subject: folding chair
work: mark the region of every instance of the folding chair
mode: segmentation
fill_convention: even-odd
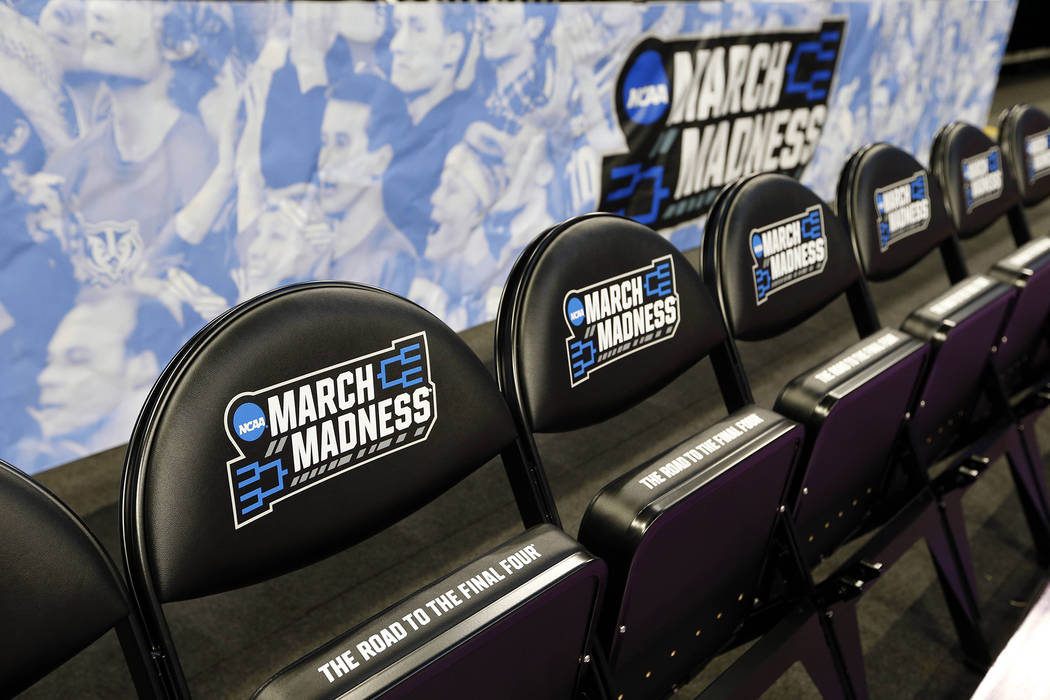
[[[990,340],[991,351],[983,412],[1017,427],[1003,439],[1020,441],[1021,449],[1010,447],[1011,465],[1023,464],[1025,469],[1013,471],[1041,564],[1050,564],[1050,516],[1041,453],[1035,439],[1034,421],[1047,405],[1046,329],[1050,306],[1045,297],[1050,288],[1050,241],[1044,238],[1031,240],[1021,207],[1021,193],[1008,165],[1002,162],[1002,150],[978,128],[957,121],[942,128],[936,136],[931,154],[931,170],[945,191],[944,203],[961,238],[977,236],[1006,213],[1018,250],[997,262],[984,277],[1011,289],[1014,299],[1004,322]],[[966,268],[958,248],[946,255],[950,277],[955,283]],[[969,466],[976,473],[989,463],[989,455],[978,455]],[[1004,121],[1015,124],[1014,117]]]
[[[938,182],[912,156],[888,144],[873,144],[857,151],[845,165],[839,184],[839,212],[851,232],[869,281],[893,280],[938,247],[949,279],[957,284],[911,314],[901,327],[932,344],[934,359],[909,422],[912,451],[922,468],[931,469],[940,460],[942,464],[932,486],[943,506],[959,548],[966,547],[961,495],[996,457],[1006,456],[1040,558],[1045,558],[1050,540],[1041,483],[1015,426],[996,365],[1008,352],[1022,350],[1032,339],[1021,296],[1008,281],[999,280],[994,273],[968,277],[953,223],[943,206],[945,200]],[[1015,341],[1008,344],[1003,340],[1008,332]]]
[[[739,626],[750,616],[764,569],[769,566],[774,533],[783,526],[783,493],[804,432],[798,424],[755,405],[718,311],[685,258],[663,238],[640,224],[610,214],[593,214],[567,221],[543,233],[519,257],[504,289],[496,325],[496,367],[499,383],[521,429],[528,434],[573,431],[613,417],[644,400],[709,355],[729,415],[641,465],[624,471],[600,490],[584,513],[579,531],[580,543],[609,563],[610,584],[597,629],[615,699],[660,698],[674,691],[711,658],[733,642]],[[786,612],[783,624],[717,684],[714,695],[756,696],[795,660],[801,659],[818,686],[829,698],[849,694],[833,649],[825,648],[825,630],[810,606]],[[525,459],[537,466],[542,458],[533,441]],[[798,588],[798,563],[793,560],[784,567]]]
[[[996,263],[987,275],[1016,289],[1017,298],[1008,323],[995,345],[993,364],[1010,394],[1032,381],[1035,355],[1046,356],[1043,338],[1050,304],[1045,301],[1045,293],[1050,287],[1050,241],[1044,238],[1032,240],[1021,206],[1022,200],[1036,201],[1048,191],[1049,181],[1032,186],[1014,176],[1025,165],[1017,162],[1018,141],[1025,141],[1025,133],[1045,120],[1031,110],[1015,107],[1002,116],[1002,148],[975,126],[960,122],[945,125],[936,135],[931,153],[931,171],[945,191],[945,205],[960,238],[965,239],[980,235],[1005,214],[1008,218],[1012,234],[1019,249]],[[966,274],[961,252],[956,248],[945,256],[951,282],[957,282]],[[974,185],[979,196],[974,197]]]
[[[854,536],[880,524],[876,534],[848,562],[818,584],[817,603],[835,612],[834,621],[857,694],[866,694],[853,599],[916,540],[925,538],[963,646],[974,655],[988,656],[976,622],[977,613],[963,552],[957,550],[929,489],[912,481],[908,497],[887,513],[883,503],[884,490],[906,445],[904,423],[929,359],[929,345],[901,331],[881,327],[855,259],[852,241],[828,205],[804,185],[781,175],[761,174],[740,180],[723,190],[715,201],[704,234],[701,268],[704,282],[719,301],[731,335],[736,339],[774,344],[787,331],[845,295],[861,340],[790,380],[775,401],[774,410],[805,425],[806,439],[796,476],[785,499],[805,562],[812,567]]]
[[[1023,209],[1040,204],[1050,193],[1050,144],[1050,116],[1034,106],[1023,104],[1017,104],[1001,112],[998,119],[998,142],[1004,161],[1004,170],[1009,173],[1017,187],[1020,201],[1008,213],[1012,233],[1018,246],[1031,241],[1033,237]]]
[[[503,456],[527,530],[291,664],[257,691],[257,697],[452,697],[496,691],[506,697],[572,697],[588,668],[591,627],[604,585],[606,566],[547,521],[531,474],[515,473],[510,465],[521,463],[514,425],[494,382],[466,345],[438,319],[401,297],[357,284],[323,282],[286,287],[244,303],[210,323],[179,352],[154,386],[129,443],[121,498],[123,546],[134,598],[143,614],[148,642],[169,697],[189,697],[189,690],[164,613],[164,604],[236,589],[295,570],[358,543],[428,503],[499,453]],[[528,648],[543,674],[520,674],[519,648]]]
[[[1046,236],[1032,237],[1023,209],[1041,203],[1050,193],[1050,116],[1030,105],[1016,105],[1002,112],[999,121],[999,144],[1004,160],[1004,168],[1018,185],[1021,204],[1008,209],[1010,225],[1018,250],[994,264],[990,274],[1019,288],[1019,299],[1012,320],[1017,326],[1006,330],[1010,343],[1000,348],[996,363],[1009,391],[1016,396],[1017,390],[1042,391],[1050,378],[1050,353],[1047,346],[1050,287],[1050,239]]]
[[[26,689],[107,632],[115,628],[139,698],[157,698],[160,689],[146,653],[141,624],[131,606],[122,577],[101,545],[80,519],[54,495],[25,474],[6,463],[0,462],[0,599],[0,695],[6,697]]]

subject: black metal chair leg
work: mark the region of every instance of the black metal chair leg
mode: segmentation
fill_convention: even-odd
[[[980,628],[975,586],[970,568],[961,564],[960,560],[969,560],[969,554],[965,531],[961,532],[962,537],[950,538],[941,527],[931,527],[926,530],[926,540],[935,568],[962,649],[965,664],[979,670],[986,670],[992,661],[991,653]],[[952,524],[957,527],[962,526],[961,515]],[[949,496],[950,501],[958,492]],[[943,513],[947,517],[947,506]],[[957,500],[953,507],[959,506]]]

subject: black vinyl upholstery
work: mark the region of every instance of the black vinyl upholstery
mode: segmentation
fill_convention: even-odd
[[[232,590],[285,573],[338,552],[396,522],[441,494],[494,456],[518,453],[517,433],[509,411],[488,371],[460,338],[436,317],[396,295],[352,283],[317,282],[278,289],[241,305],[209,324],[182,349],[155,385],[129,444],[122,499],[124,548],[136,600],[146,612],[151,644],[161,658],[167,684],[175,696],[189,695],[161,604]],[[512,644],[519,615],[527,609],[556,622],[544,600],[569,600],[579,613],[557,630],[574,653],[560,655],[559,686],[575,687],[605,576],[604,566],[553,526],[532,536],[553,546],[539,549],[544,565],[531,567],[470,616],[475,626],[469,635],[435,626],[398,649],[416,649],[409,660],[392,653],[346,677],[343,685],[432,682],[431,675],[480,634],[485,644]],[[324,677],[314,666],[306,670],[310,697],[336,697],[342,686],[310,683]],[[295,665],[270,683],[267,693],[280,695],[288,684],[303,676]],[[465,665],[486,676],[481,657],[470,657]],[[398,637],[389,625],[377,644]],[[551,576],[547,561],[560,573]]]
[[[643,400],[699,360],[725,338],[718,312],[680,252],[651,230],[628,219],[603,215],[579,218],[552,230],[524,253],[518,264],[530,282],[513,313],[521,324],[515,324],[518,377],[531,427],[540,432],[566,431],[597,422]],[[568,306],[577,312],[571,319]]]
[[[967,238],[980,233],[1020,201],[1017,183],[1003,164],[1001,148],[977,127],[961,122],[952,122],[938,131],[931,150],[930,169],[944,190],[945,204],[960,237]]]
[[[161,601],[186,599],[254,583],[322,558],[383,528],[434,497],[508,445],[514,435],[507,410],[497,394],[477,391],[478,381],[489,380],[483,366],[449,329],[429,314],[377,290],[332,283],[279,291],[247,305],[211,327],[179,367],[157,383],[152,411],[141,419],[128,450],[136,460],[126,474],[135,500],[125,503],[141,531],[134,533],[136,544],[148,553],[149,567]],[[322,446],[330,429],[341,439],[338,416],[357,415],[355,406],[311,422],[317,428],[309,433],[290,428],[275,434],[268,414],[263,434],[251,441],[235,437],[232,422],[239,406],[251,402],[268,411],[267,400],[277,400],[283,412],[288,407],[285,392],[294,391],[294,418],[318,398],[318,380],[337,391],[352,383],[336,382],[346,362],[355,373],[359,367],[350,360],[378,353],[384,357],[410,357],[419,352],[420,384],[402,388],[394,376],[384,391],[374,363],[368,415],[388,414],[369,444],[346,451],[336,444],[338,458],[353,454],[348,464],[335,465]],[[283,464],[258,473],[261,481],[283,468],[286,499],[280,491],[254,511],[241,515],[246,502],[239,500],[253,485],[237,486],[253,474],[235,472],[254,458],[262,466],[281,452]],[[317,450],[300,473],[293,458],[298,443],[309,449],[316,438]],[[317,485],[292,491],[295,478],[312,474]],[[446,421],[422,416],[447,405],[454,410]],[[391,442],[383,461],[374,460],[375,448],[389,437]],[[477,431],[477,440],[461,440],[466,425]],[[347,404],[369,396],[355,390],[346,396]],[[347,308],[369,320],[350,323]],[[356,421],[356,441],[365,436],[363,421]],[[419,344],[418,352],[404,349]]]
[[[760,340],[773,337],[805,320],[841,294],[858,280],[859,273],[850,241],[831,208],[813,192],[784,175],[760,174],[739,181],[723,190],[712,209],[704,235],[701,267],[705,283],[718,300],[732,336],[741,340]]]
[[[1025,206],[1034,206],[1050,195],[1050,127],[1050,116],[1032,105],[1019,104],[1011,107],[1002,114],[999,121],[999,141],[1008,169],[1019,188],[1021,200]]]
[[[29,686],[107,632],[128,619],[131,610],[121,576],[95,537],[68,507],[32,479],[6,463],[0,463],[0,589],[0,696],[12,695]]]
[[[857,151],[843,169],[838,188],[838,211],[852,233],[858,259],[866,278],[875,281],[890,279],[911,266],[952,236],[954,229],[945,209],[943,196],[939,183],[909,154],[885,143],[877,143]]]

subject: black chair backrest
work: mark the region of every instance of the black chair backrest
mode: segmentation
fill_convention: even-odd
[[[1050,115],[1030,105],[1018,104],[1002,112],[999,121],[999,143],[1006,161],[1006,166],[1018,186],[1022,203],[1027,206],[1034,206],[1050,195],[1050,127]]]
[[[772,174],[759,174],[736,182],[720,193],[710,213],[703,239],[701,265],[704,282],[718,300],[732,336],[742,340],[762,340],[776,336],[808,318],[844,293],[854,297],[866,295],[849,236],[830,207],[807,187],[785,176]]]
[[[954,228],[946,210],[940,185],[910,154],[889,144],[877,143],[860,149],[851,156],[841,174],[837,194],[838,211],[853,237],[854,246],[865,277],[877,281],[893,278],[916,263],[934,249],[952,239]]]
[[[944,191],[945,205],[961,238],[969,238],[981,232],[1019,203],[1019,194],[1016,182],[1004,166],[1000,148],[979,128],[963,122],[954,122],[941,128],[935,137],[930,159],[930,170],[939,181]]]
[[[122,627],[122,641],[135,684],[147,682],[137,690],[143,698],[156,693],[142,673],[148,671],[140,644],[134,644],[130,605],[122,578],[104,549],[80,519],[56,497],[24,473],[0,461],[0,593],[0,694],[6,696],[27,688],[114,627]]]
[[[521,387],[519,408],[530,429],[537,432],[563,431],[594,424],[639,403],[726,342],[725,328],[716,308],[683,255],[650,228],[611,214],[594,214],[574,219],[548,230],[521,255],[507,282],[497,322],[497,373],[504,387],[513,382]],[[529,279],[528,294],[513,294],[523,279]],[[588,381],[596,372],[604,376],[601,382]],[[735,387],[738,395],[748,390]]]
[[[145,613],[152,644],[174,654],[160,605],[242,587],[312,563],[364,539],[421,507],[497,454],[515,445],[515,429],[505,404],[481,362],[446,325],[422,309],[394,295],[360,285],[330,282],[285,287],[245,303],[207,325],[175,358],[155,385],[129,443],[122,495],[123,541],[134,595]]]

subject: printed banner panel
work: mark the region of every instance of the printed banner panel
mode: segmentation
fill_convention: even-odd
[[[127,441],[137,411],[165,361],[203,324],[230,306],[281,284],[311,279],[349,279],[383,287],[418,301],[458,330],[493,319],[506,273],[525,243],[551,224],[597,208],[623,213],[658,229],[682,249],[698,246],[705,215],[722,184],[755,171],[793,174],[828,198],[846,156],[867,141],[888,141],[925,160],[935,130],[952,119],[985,122],[1015,2],[887,2],[478,4],[118,2],[110,0],[11,0],[0,6],[0,367],[3,381],[0,455],[32,473]]]

